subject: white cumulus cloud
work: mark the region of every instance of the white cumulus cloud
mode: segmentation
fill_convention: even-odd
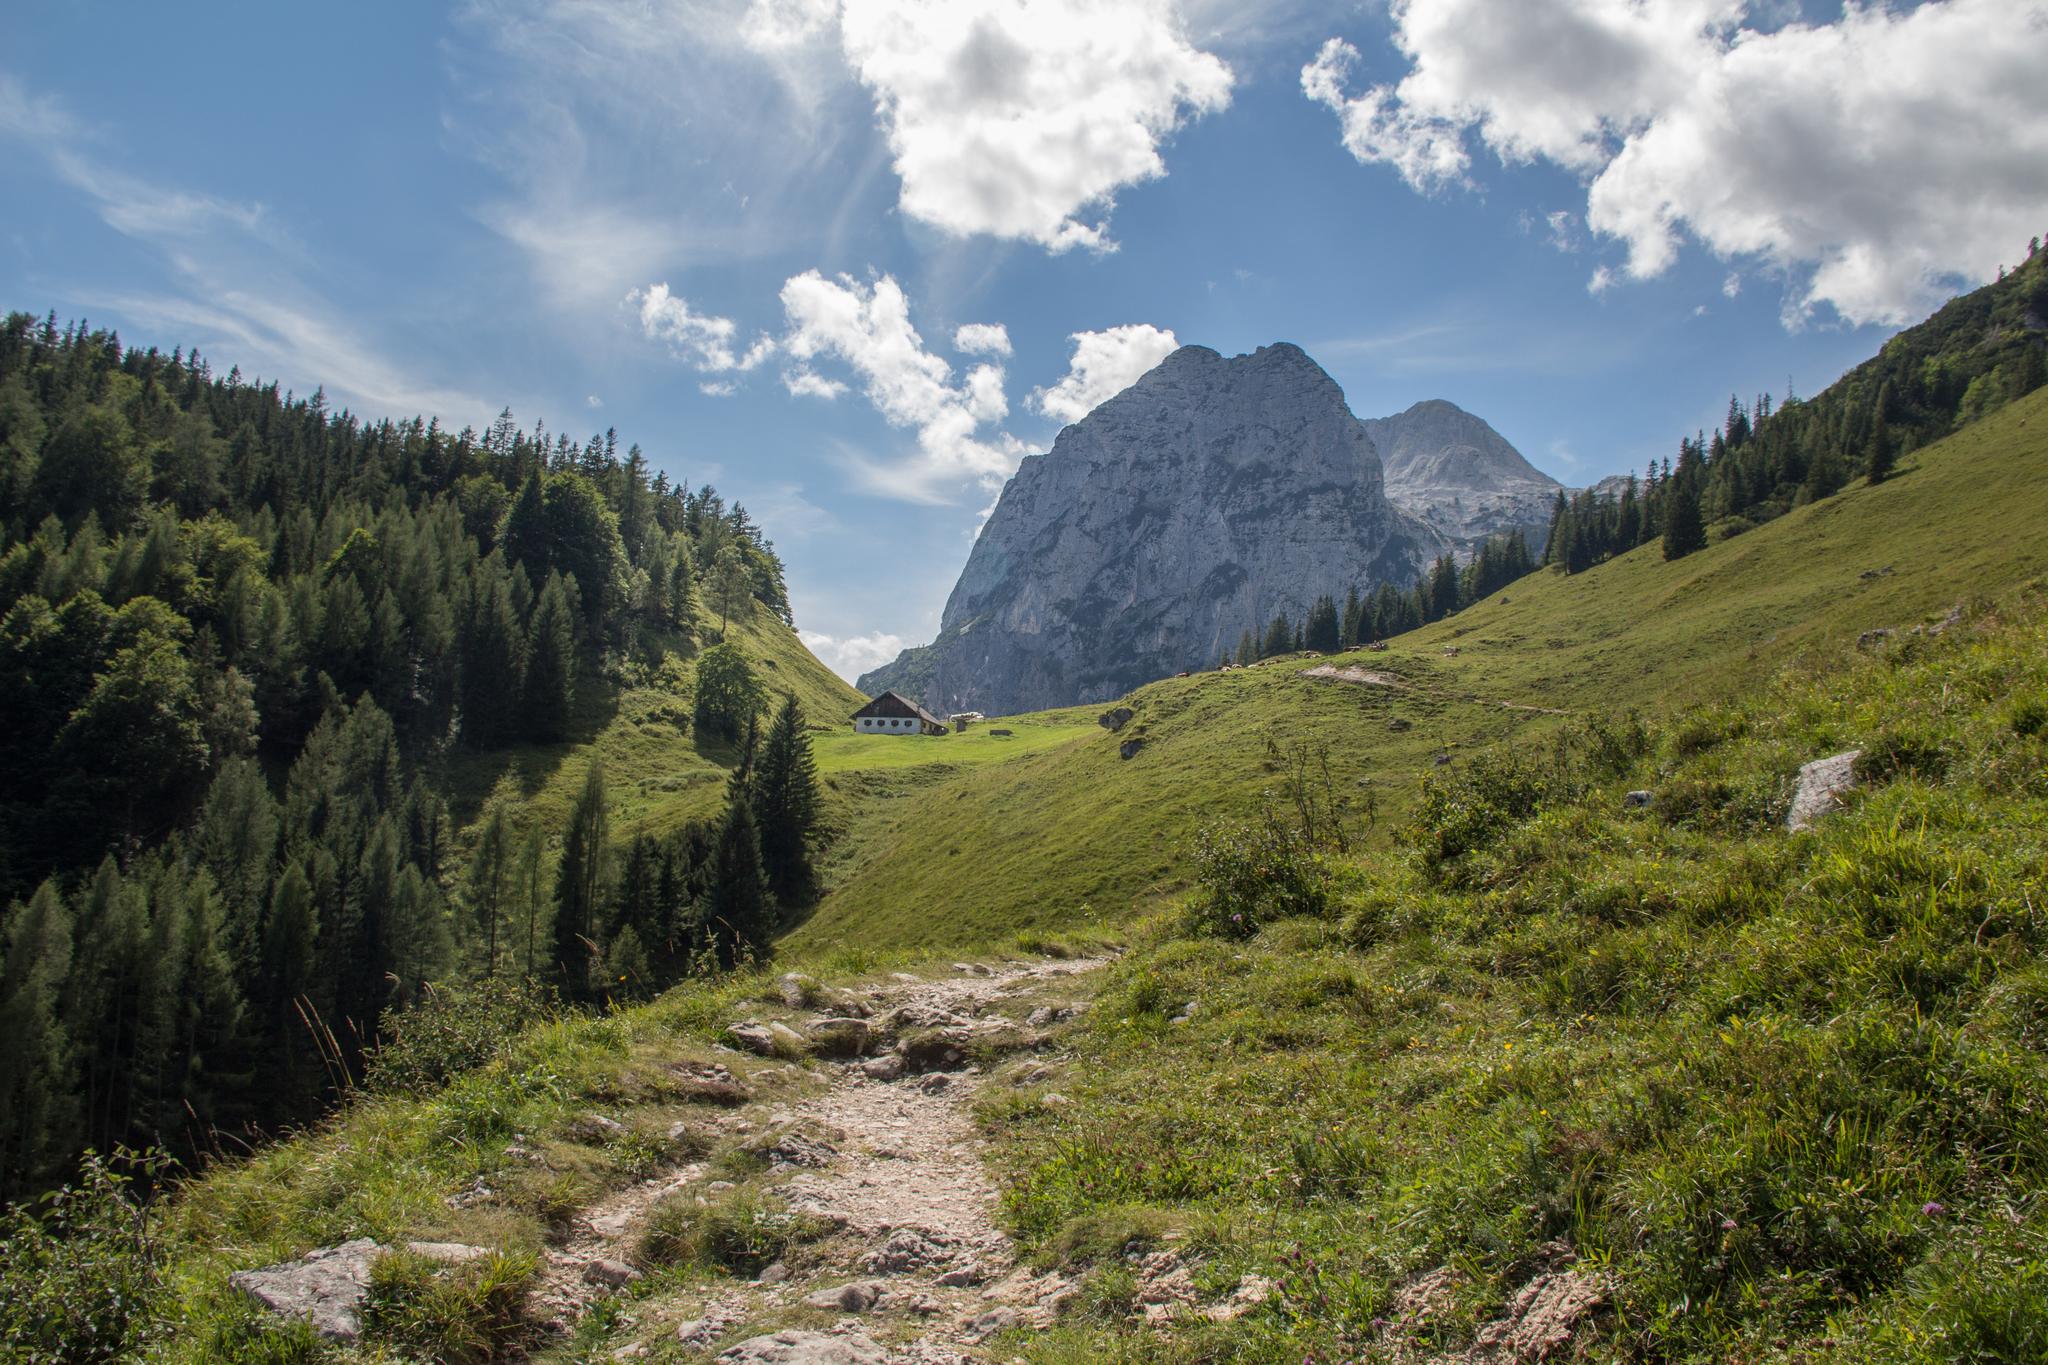
[[[1173,332],[1146,324],[1131,324],[1102,330],[1071,333],[1074,349],[1067,374],[1055,384],[1033,392],[1030,403],[1038,412],[1067,424],[1078,421],[1096,406],[1129,386],[1179,346]]]
[[[1723,258],[1752,260],[1794,273],[1789,322],[1824,304],[1851,323],[1904,323],[1924,311],[1954,279],[1985,280],[2048,215],[2048,121],[2040,117],[2041,72],[2048,69],[2048,0],[1937,0],[1900,10],[1851,0],[1831,24],[1779,23],[1780,7],[1727,0],[1393,0],[1394,40],[1409,66],[1399,83],[1346,93],[1357,50],[1333,38],[1302,71],[1303,92],[1338,114],[1344,146],[1361,162],[1390,164],[1414,189],[1428,193],[1468,180],[1474,141],[1508,164],[1543,160],[1587,177],[1586,228],[1625,246],[1627,275],[1645,279],[1669,269],[1687,235]]]
[[[627,300],[636,305],[642,330],[649,339],[664,341],[678,358],[704,372],[717,373],[752,370],[774,352],[775,344],[771,338],[760,338],[742,354],[735,349],[737,326],[730,318],[697,313],[664,282],[633,291]]]
[[[966,324],[957,328],[954,337],[955,349],[964,353],[1008,356],[1012,349],[1007,330],[1002,324]]]
[[[836,673],[850,682],[856,680],[860,675],[894,659],[910,642],[887,631],[841,637],[807,629],[798,631],[801,640],[810,651]]]
[[[1165,174],[1160,146],[1187,118],[1222,109],[1229,103],[1233,74],[1222,60],[1189,44],[1169,0],[846,0],[839,21],[845,59],[873,95],[901,181],[900,204],[906,215],[949,233],[1025,239],[1059,252],[1077,246],[1111,250],[1107,217],[1118,189]]]
[[[805,396],[833,400],[845,392],[847,387],[844,383],[821,376],[806,368],[798,367],[786,371],[782,377],[785,387],[792,396]]]
[[[931,498],[935,487],[971,480],[993,485],[1008,476],[1021,453],[1015,441],[999,433],[985,437],[980,429],[1006,415],[1002,367],[992,364],[977,365],[964,380],[956,380],[950,364],[927,349],[910,319],[908,299],[893,277],[884,275],[867,286],[845,275],[829,279],[815,270],[787,279],[780,294],[789,327],[780,347],[804,370],[821,358],[845,363],[858,377],[865,395],[888,424],[916,431],[917,454],[890,468],[878,487],[904,495]]]

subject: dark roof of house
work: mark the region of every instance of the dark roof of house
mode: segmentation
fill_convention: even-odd
[[[873,717],[884,718],[914,718],[931,725],[944,725],[942,721],[914,702],[894,691],[885,691],[851,716],[854,720]]]

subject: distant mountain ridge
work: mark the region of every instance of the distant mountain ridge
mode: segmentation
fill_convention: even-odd
[[[1537,469],[1484,420],[1441,398],[1417,403],[1399,415],[1363,421],[1384,466],[1387,494],[1397,507],[1433,525],[1467,554],[1489,536],[1521,529],[1539,554],[1560,484]]]
[[[1228,360],[1209,347],[1183,346],[1125,390],[1061,432],[1049,454],[1027,457],[1007,485],[945,608],[937,640],[861,677],[863,692],[894,688],[940,712],[972,710],[1003,714],[1116,697],[1158,676],[1211,665],[1279,613],[1299,622],[1317,598],[1388,582],[1405,587],[1454,540],[1391,502],[1369,428],[1352,414],[1337,383],[1297,346],[1280,342]]]

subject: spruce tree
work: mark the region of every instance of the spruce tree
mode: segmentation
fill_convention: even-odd
[[[1306,649],[1322,653],[1334,653],[1341,647],[1340,624],[1336,606],[1331,596],[1323,595],[1315,601],[1306,620],[1303,632],[1303,644]]]
[[[528,632],[523,706],[526,736],[533,739],[552,741],[566,738],[572,713],[575,682],[574,617],[563,578],[551,572],[536,603]]]
[[[1663,556],[1666,561],[1676,560],[1705,547],[1705,538],[1695,477],[1689,475],[1680,477],[1667,488]]]
[[[1892,473],[1896,463],[1896,449],[1889,424],[1881,421],[1875,427],[1868,456],[1867,473],[1870,485],[1882,484]]]
[[[524,481],[517,498],[507,513],[505,524],[497,539],[506,563],[523,567],[530,580],[539,581],[550,572],[548,520],[540,474],[537,470]]]
[[[1281,612],[1274,617],[1267,629],[1260,645],[1259,655],[1262,659],[1286,653],[1292,646],[1294,630],[1285,613]]]
[[[463,742],[474,748],[487,748],[513,735],[521,694],[525,643],[513,602],[509,576],[495,555],[484,561],[471,585],[460,635],[460,705]]]
[[[144,892],[123,877],[110,856],[101,862],[79,905],[72,971],[65,991],[77,1059],[85,1143],[106,1151],[127,1136],[128,1102],[136,1084],[135,1064],[147,967],[148,913]]]
[[[295,1109],[309,1108],[320,1086],[320,1051],[305,1014],[313,988],[318,927],[311,885],[297,860],[289,861],[276,884],[264,928],[260,997],[255,1003],[261,1012],[260,1026],[270,1042],[271,1055],[281,1059],[281,1073],[276,1084],[284,1102]]]
[[[563,838],[561,858],[556,871],[554,895],[554,976],[563,998],[580,1002],[590,999],[597,952],[598,915],[606,879],[608,821],[602,765],[593,758]]]
[[[715,853],[706,916],[717,944],[716,955],[721,966],[729,968],[765,956],[776,920],[774,901],[760,864],[757,829],[746,801],[730,804]]]
[[[786,694],[760,753],[751,784],[751,799],[760,843],[762,863],[771,891],[783,906],[806,902],[815,891],[815,876],[810,857],[810,845],[818,820],[819,798],[815,762],[794,694]]]

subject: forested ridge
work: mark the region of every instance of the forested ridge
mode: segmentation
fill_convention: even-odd
[[[2021,266],[1992,283],[1950,301],[1925,321],[1896,335],[1874,356],[1812,399],[1760,395],[1749,405],[1732,396],[1725,421],[1713,432],[1680,439],[1678,461],[1652,461],[1641,481],[1631,476],[1614,493],[1591,489],[1556,498],[1544,558],[1572,574],[1661,536],[1666,558],[1679,558],[1705,546],[1710,529],[1722,537],[1740,534],[1791,509],[1831,495],[1859,476],[1881,483],[1902,457],[1990,414],[2048,382],[2048,257],[2035,237]]]
[[[816,794],[803,722],[792,699],[761,735],[770,697],[737,649],[719,642],[729,621],[760,610],[790,620],[781,562],[742,506],[673,484],[609,431],[582,442],[501,416],[485,431],[446,432],[432,419],[370,421],[212,368],[196,354],[124,347],[115,334],[15,313],[0,328],[0,771],[0,1032],[0,1196],[35,1188],[65,1171],[83,1147],[162,1146],[188,1157],[235,1131],[307,1118],[360,1075],[392,1013],[418,1003],[429,983],[502,978],[520,1010],[545,993],[572,1002],[639,993],[763,949],[778,905],[807,897]],[[459,858],[443,777],[456,753],[568,737],[579,713],[625,675],[693,655],[694,728],[738,756],[725,818],[613,850],[596,764],[566,830],[522,829],[497,806]]]

